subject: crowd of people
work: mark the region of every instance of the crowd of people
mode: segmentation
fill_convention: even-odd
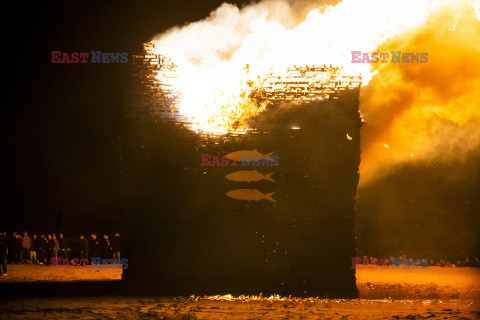
[[[70,259],[74,258],[89,259],[93,257],[120,259],[122,248],[120,234],[116,232],[111,239],[106,233],[102,236],[98,236],[94,232],[90,236],[80,235],[79,239],[70,239],[67,241],[62,233],[57,235],[53,234],[29,235],[26,231],[22,233],[13,232],[11,235],[6,232],[0,233],[0,271],[3,275],[7,275],[7,264],[41,264],[50,265],[53,258]]]

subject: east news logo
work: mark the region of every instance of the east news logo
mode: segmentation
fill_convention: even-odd
[[[273,152],[263,154],[255,150],[239,150],[220,157],[214,155],[206,154],[201,155],[202,161],[201,166],[228,166],[235,167],[239,166],[244,167],[274,167],[278,165],[278,156],[273,155]],[[276,181],[271,177],[275,172],[261,173],[255,169],[256,170],[240,170],[226,175],[225,178],[235,182],[245,182],[249,183],[264,180],[272,182]],[[227,192],[226,195],[234,199],[248,201],[258,201],[264,199],[274,202],[276,202],[272,196],[276,192],[264,193],[256,189],[238,189]]]
[[[51,63],[66,63],[70,64],[83,63],[94,63],[103,64],[128,63],[128,52],[121,52],[116,53],[96,51],[86,52],[73,52],[71,53],[59,51],[51,51]]]

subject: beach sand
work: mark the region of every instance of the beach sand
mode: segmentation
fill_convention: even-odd
[[[236,297],[226,296],[204,297],[149,297],[127,296],[25,298],[0,301],[0,319],[162,319],[166,320],[211,319],[379,319],[480,319],[480,268],[452,268],[430,267],[426,269],[357,269],[357,284],[361,299],[340,300],[336,299],[310,299],[271,297]],[[23,282],[105,280],[119,280],[121,276],[121,269],[92,269],[91,266],[68,268],[56,268],[40,265],[9,265],[9,276],[0,278],[0,291],[4,282]]]

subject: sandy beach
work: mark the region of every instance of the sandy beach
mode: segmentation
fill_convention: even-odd
[[[480,319],[480,268],[452,268],[430,267],[426,269],[357,269],[357,284],[361,299],[342,300],[338,299],[306,299],[282,297],[244,297],[218,296],[200,297],[193,295],[189,297],[151,297],[123,296],[36,298],[12,299],[2,301],[0,308],[0,319],[176,319],[351,319]],[[2,283],[20,283],[59,282],[107,280],[116,281],[121,279],[121,269],[94,269],[90,266],[69,268],[55,267],[40,265],[9,265],[9,275],[0,278],[0,291]]]
[[[211,319],[253,319],[290,319],[294,320],[329,319],[479,319],[480,315],[478,303],[468,300],[370,300],[366,299],[354,300],[271,301],[267,299],[260,301],[241,302],[237,301],[217,301],[208,299],[172,298],[130,297],[106,297],[96,298],[85,298],[31,299],[16,301],[9,301],[2,303],[0,314],[1,319],[153,319],[176,320]]]

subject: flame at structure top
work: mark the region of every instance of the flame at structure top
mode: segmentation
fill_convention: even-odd
[[[315,8],[305,15],[299,16],[290,4],[281,0],[268,0],[241,8],[225,3],[203,20],[171,29],[155,37],[145,48],[146,54],[159,59],[159,66],[151,76],[164,90],[161,99],[167,99],[177,118],[189,123],[189,128],[195,131],[221,134],[234,131],[243,132],[249,129],[245,120],[260,113],[271,103],[293,103],[333,98],[340,89],[362,84],[360,108],[366,124],[362,132],[363,165],[361,169],[363,182],[369,181],[368,177],[400,162],[435,158],[450,159],[470,150],[479,146],[480,109],[477,96],[480,49],[480,0],[408,0],[400,2],[392,0],[343,0],[336,5]],[[428,52],[429,62],[425,64],[352,63],[352,50],[370,53],[393,51],[408,52]],[[454,78],[456,83],[447,85]]]
[[[158,73],[157,79],[177,91],[176,109],[190,121],[194,130],[218,133],[224,133],[245,126],[243,120],[262,111],[270,99],[269,93],[284,90],[285,101],[302,100],[313,100],[321,97],[326,98],[339,86],[351,86],[359,83],[361,77],[366,84],[372,75],[369,64],[351,64],[351,50],[374,51],[384,41],[404,30],[422,23],[428,13],[435,5],[435,1],[406,1],[399,6],[387,1],[350,1],[312,10],[301,23],[291,28],[292,21],[297,19],[288,5],[281,1],[269,1],[238,9],[235,5],[223,4],[206,19],[188,25],[182,28],[174,28],[157,37],[147,45],[147,52],[170,58],[174,62],[176,77],[169,79],[163,78],[163,71]],[[296,82],[298,86],[290,86]],[[414,5],[415,10],[409,10]]]
[[[152,87],[157,89],[154,99],[158,100],[162,106],[169,106],[169,110],[181,123],[188,124],[188,128],[195,131],[214,134],[233,133],[242,133],[248,130],[245,121],[263,111],[267,106],[282,103],[306,103],[331,99],[338,99],[338,95],[343,91],[348,89],[357,88],[361,85],[361,74],[343,72],[342,68],[324,65],[318,66],[292,66],[281,72],[271,69],[265,75],[257,75],[256,79],[250,79],[245,82],[239,82],[228,94],[220,88],[213,90],[204,86],[200,78],[197,83],[192,83],[191,91],[185,90],[184,85],[192,80],[188,74],[181,74],[177,65],[170,59],[157,53],[154,42],[149,42],[144,45],[145,54],[134,56],[134,63],[140,66],[149,65],[152,73],[148,76]],[[245,76],[249,74],[249,64],[244,67]],[[231,93],[238,90],[237,94]]]

